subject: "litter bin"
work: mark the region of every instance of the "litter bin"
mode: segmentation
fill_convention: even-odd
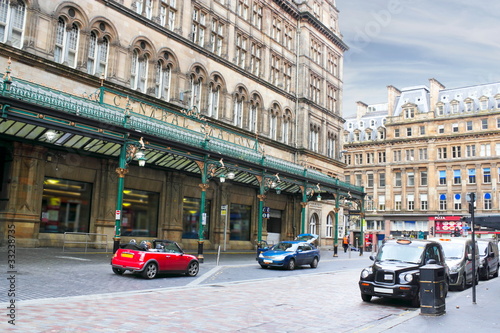
[[[445,267],[435,264],[428,264],[420,267],[420,292],[421,314],[438,316],[445,313],[446,282],[445,271]]]

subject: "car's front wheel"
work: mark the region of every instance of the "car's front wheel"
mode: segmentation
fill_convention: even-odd
[[[199,271],[199,264],[197,261],[194,261],[190,262],[187,268],[186,274],[189,276],[193,277],[197,275]]]
[[[113,267],[112,269],[115,274],[120,275],[124,274],[125,270],[118,268]]]
[[[318,259],[316,256],[311,263],[310,266],[312,268],[316,268],[318,265]]]
[[[361,297],[364,302],[370,302],[372,298],[372,295],[365,294],[361,294]]]
[[[420,292],[417,292],[416,296],[411,300],[411,306],[414,307],[420,307],[421,304],[420,299]]]
[[[458,285],[458,290],[461,291],[463,291],[466,287],[466,276],[467,275],[463,274],[461,282],[459,286]]]
[[[144,269],[142,273],[143,278],[152,279],[156,277],[158,273],[158,269],[156,264],[154,263],[148,263]]]
[[[290,259],[290,260],[287,267],[289,271],[290,270],[294,270],[295,268],[295,261],[294,259]]]

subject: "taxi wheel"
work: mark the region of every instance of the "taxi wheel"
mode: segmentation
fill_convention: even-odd
[[[290,270],[294,270],[295,268],[295,261],[294,259],[290,259],[290,260],[287,267],[289,271]]]
[[[418,292],[415,297],[411,301],[411,306],[414,307],[420,307],[421,304],[420,299],[420,293]]]
[[[485,280],[489,280],[490,278],[490,270],[488,266],[486,269],[486,271]]]
[[[151,279],[155,278],[158,272],[158,271],[157,267],[155,263],[148,263],[143,272],[142,271],[142,275],[144,278]]]
[[[499,268],[497,268],[493,276],[495,278],[499,276]]]
[[[361,294],[361,297],[364,302],[370,302],[372,298],[372,296],[367,294]]]
[[[112,269],[115,274],[120,275],[124,274],[125,270],[117,268],[115,268],[113,267]]]
[[[312,268],[316,268],[318,265],[318,259],[316,256],[311,263],[310,266]]]
[[[189,276],[193,277],[197,275],[199,271],[199,263],[196,261],[192,261],[188,266],[186,273]]]

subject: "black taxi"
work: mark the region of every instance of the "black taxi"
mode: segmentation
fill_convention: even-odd
[[[445,267],[446,282],[445,293],[447,293],[449,284],[449,276],[448,267],[446,266],[444,253],[440,243],[436,241],[411,239],[397,239],[386,241],[380,248],[376,257],[370,256],[370,259],[374,261],[372,265],[362,270],[359,283],[362,301],[370,302],[373,296],[388,298],[403,299],[411,301],[412,306],[416,307],[420,306],[419,278],[420,274],[420,267],[427,264],[436,264]]]

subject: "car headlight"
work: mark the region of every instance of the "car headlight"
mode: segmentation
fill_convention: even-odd
[[[361,273],[361,278],[364,279],[365,279],[373,273],[372,267],[368,267],[368,268],[363,269]]]
[[[277,260],[283,260],[288,256],[286,255],[278,255],[280,256],[276,256],[272,259]]]
[[[264,256],[262,252],[259,254],[259,258],[263,258]]]
[[[450,267],[450,272],[458,272],[459,270],[459,265],[454,265]]]
[[[409,283],[413,281],[414,277],[412,273],[402,273],[399,275],[399,279],[401,283]]]

